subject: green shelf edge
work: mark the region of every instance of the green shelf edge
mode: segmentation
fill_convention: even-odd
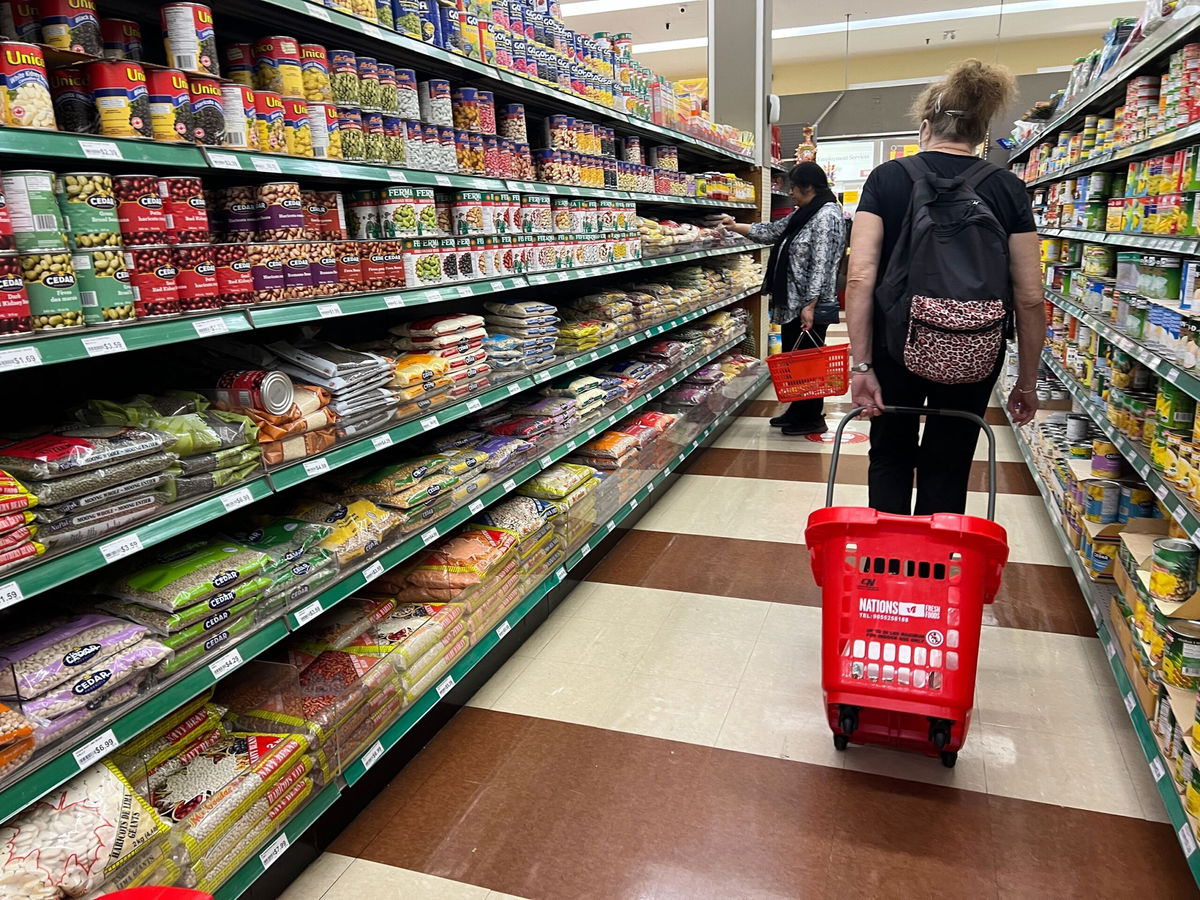
[[[590,538],[561,566],[548,576],[470,651],[452,667],[438,684],[428,690],[365,751],[343,771],[341,778],[347,786],[352,786],[391,749],[460,681],[504,639],[512,625],[519,624],[538,603],[567,577],[592,550],[591,541],[605,538],[654,491],[712,433],[740,410],[768,378],[762,372],[728,409],[720,414],[683,450],[678,454],[629,500],[622,504],[605,524],[597,527]],[[214,893],[215,900],[238,900],[266,870],[256,854],[227,882]],[[309,802],[281,832],[287,834],[289,846],[331,806],[334,799],[324,796],[330,787],[338,787],[335,781]],[[371,763],[364,763],[364,757],[377,754]],[[316,814],[308,814],[311,807],[320,807]],[[279,838],[275,835],[264,846]]]
[[[1156,762],[1161,771],[1170,771],[1151,728],[1134,695],[1132,686],[1112,642],[1106,611],[1108,596],[1101,601],[1096,594],[1117,588],[1092,582],[1062,528],[1061,513],[1057,510],[1050,491],[1035,464],[1029,447],[1020,428],[1014,425],[1005,406],[1005,412],[1020,452],[1037,486],[1045,507],[1094,621],[1117,687],[1123,698],[1128,715],[1166,811],[1194,879],[1200,888],[1200,854],[1195,853],[1196,843],[1191,824],[1171,776],[1157,777]]]
[[[0,153],[76,160],[83,169],[94,163],[126,162],[176,168],[205,169],[208,165],[201,147],[190,143],[168,143],[146,140],[107,137],[98,135],[81,135],[65,132],[0,126]],[[96,152],[100,149],[109,150],[109,156]],[[112,155],[114,147],[117,155]]]
[[[1189,255],[1200,252],[1200,236],[1183,236],[1145,235],[1133,233],[1096,231],[1084,229],[1043,227],[1038,229],[1039,236],[1082,241],[1161,252]]]

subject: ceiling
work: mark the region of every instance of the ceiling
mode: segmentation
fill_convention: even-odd
[[[944,19],[916,24],[893,24],[850,31],[850,52],[852,56],[913,52],[929,46],[945,46],[948,40],[943,32],[954,31],[953,42],[964,45],[995,42],[1000,19],[994,12],[997,4],[960,0],[853,0],[849,3],[827,5],[793,0],[773,0],[774,29],[828,25],[829,33],[775,39],[772,43],[774,66],[823,60],[841,60],[845,51],[845,15],[850,14],[852,22],[876,18],[955,11]],[[704,76],[707,72],[707,49],[703,47],[652,52],[636,51],[638,45],[707,37],[707,0],[665,4],[660,0],[643,0],[634,8],[581,15],[573,14],[570,0],[563,0],[564,19],[577,32],[632,32],[637,58],[655,71],[672,78]],[[1005,12],[1002,25],[1002,41],[1082,34],[1100,35],[1114,16],[1139,16],[1145,5],[1137,0],[1121,0],[1111,3],[1091,1],[1097,5],[1076,4],[1073,10],[1063,8]],[[1032,3],[1015,0],[1017,7],[1063,5],[1068,0],[1042,0]]]

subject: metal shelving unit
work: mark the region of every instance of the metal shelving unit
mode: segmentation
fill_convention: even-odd
[[[1097,231],[1071,228],[1040,227],[1037,233],[1044,237],[1051,237],[1105,244],[1135,249],[1184,254],[1195,254],[1200,252],[1200,236],[1170,236]]]

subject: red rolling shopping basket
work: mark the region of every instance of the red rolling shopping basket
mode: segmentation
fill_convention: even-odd
[[[779,402],[790,402],[845,394],[849,380],[849,344],[830,346],[816,346],[811,349],[798,349],[768,356],[767,361],[770,374]]]
[[[805,533],[815,580],[822,588],[822,682],[828,719],[837,749],[845,750],[849,743],[880,744],[939,756],[945,766],[952,767],[967,735],[973,703],[983,607],[994,599],[1008,555],[1005,529],[993,521],[995,504],[995,454],[993,433],[981,419],[966,412],[886,407],[885,414],[954,415],[980,423],[989,438],[989,498],[987,518],[953,514],[910,516],[882,513],[869,508],[833,507],[832,500],[842,430],[862,409],[854,409],[838,426],[824,507],[811,513]]]

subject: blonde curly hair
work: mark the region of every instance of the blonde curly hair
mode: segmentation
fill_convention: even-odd
[[[942,79],[926,88],[913,104],[912,113],[915,122],[928,121],[934,136],[943,140],[976,145],[985,139],[990,121],[1013,101],[1016,93],[1016,83],[1012,74],[1006,67],[984,63],[977,59],[967,59],[948,70]]]

